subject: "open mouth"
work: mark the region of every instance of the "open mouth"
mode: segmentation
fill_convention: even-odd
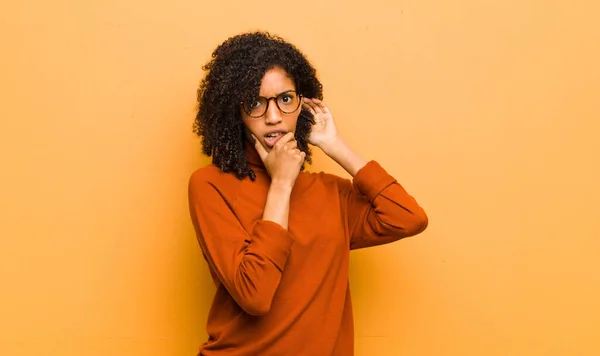
[[[280,138],[284,136],[285,133],[283,132],[273,132],[275,133],[270,133],[264,136],[265,140],[265,142],[268,146],[272,148]]]

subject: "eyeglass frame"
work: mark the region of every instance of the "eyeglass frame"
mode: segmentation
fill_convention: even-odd
[[[254,118],[260,118],[266,114],[271,100],[275,99],[276,106],[281,113],[286,114],[291,114],[295,112],[300,108],[302,102],[303,94],[298,94],[296,90],[287,90],[278,94],[277,96],[268,97],[257,96],[260,98],[266,99],[266,106],[264,111],[261,115],[257,116],[252,116],[246,109],[243,101],[240,102],[242,109],[249,117]],[[290,112],[286,112],[281,109],[276,99],[282,95],[291,92],[296,93],[299,99],[298,106],[294,110]]]

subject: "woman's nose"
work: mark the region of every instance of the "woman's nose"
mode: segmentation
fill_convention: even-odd
[[[266,123],[271,124],[275,124],[281,122],[282,118],[281,117],[281,113],[275,102],[268,104],[267,110],[265,114],[265,119]]]

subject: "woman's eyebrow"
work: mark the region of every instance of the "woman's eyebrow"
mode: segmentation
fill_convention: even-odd
[[[279,93],[274,96],[268,97],[271,98],[275,98],[280,95],[291,91],[295,91],[295,89],[287,89],[289,90],[285,90]],[[267,97],[260,95],[259,95],[260,97],[267,98]]]

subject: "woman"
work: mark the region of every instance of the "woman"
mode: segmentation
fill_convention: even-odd
[[[199,243],[217,289],[208,318],[207,329],[209,340],[201,346],[199,355],[353,355],[353,321],[348,276],[350,250],[389,243],[425,230],[428,221],[425,213],[413,198],[377,162],[364,160],[339,136],[330,110],[322,100],[322,86],[316,77],[316,71],[297,48],[277,37],[258,32],[233,36],[218,47],[204,68],[207,72],[198,91],[199,107],[194,130],[202,139],[202,153],[212,157],[213,164],[193,172],[189,184],[190,212]],[[303,172],[305,162],[312,162],[308,144],[318,147],[339,164],[353,177],[352,181],[328,174]]]

